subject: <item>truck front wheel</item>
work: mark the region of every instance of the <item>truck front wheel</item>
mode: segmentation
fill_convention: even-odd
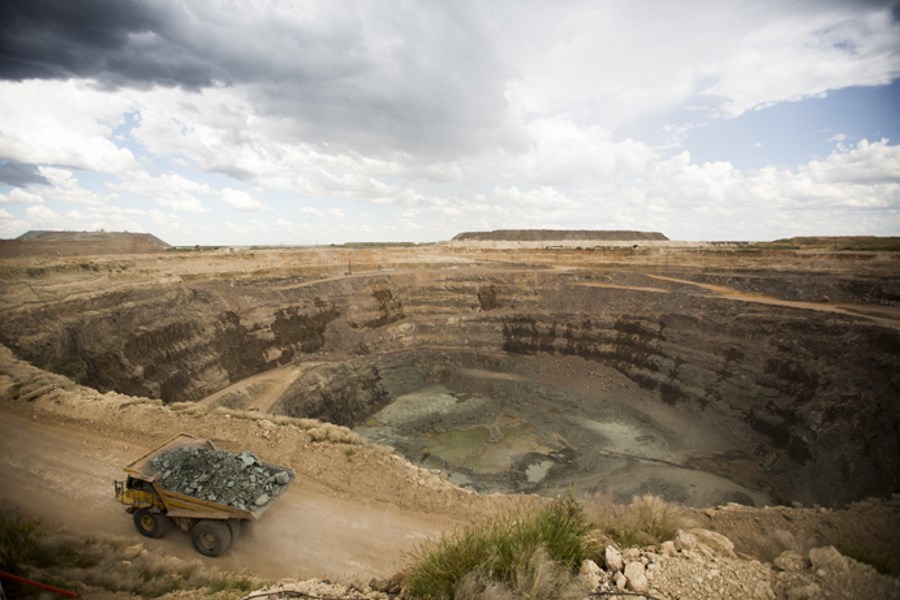
[[[150,538],[159,538],[172,528],[173,523],[169,517],[164,514],[157,512],[153,512],[147,508],[142,508],[135,511],[133,515],[134,524],[139,533]]]
[[[214,520],[201,520],[192,528],[192,537],[194,546],[197,551],[206,556],[215,557],[222,555],[232,542],[232,533],[226,522]]]

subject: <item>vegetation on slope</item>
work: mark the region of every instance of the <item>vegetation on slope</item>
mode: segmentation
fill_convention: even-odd
[[[594,504],[591,508],[591,519],[598,529],[621,547],[640,547],[657,544],[674,538],[678,530],[686,526],[686,520],[680,507],[667,503],[659,497],[648,495],[633,498],[629,505],[620,505],[608,503]]]
[[[564,497],[545,507],[522,513],[512,513],[492,523],[470,528],[441,540],[434,545],[422,549],[405,580],[407,591],[415,598],[440,599],[459,597],[458,591],[466,590],[466,597],[481,597],[490,590],[492,597],[503,597],[505,591],[512,598],[546,597],[547,585],[553,586],[558,597],[565,597],[566,588],[572,587],[573,577],[583,560],[597,555],[597,545],[589,536],[591,529],[583,507],[571,497]]]
[[[0,570],[65,589],[77,591],[86,596],[100,590],[125,593],[147,598],[162,596],[176,590],[200,590],[203,595],[224,600],[236,599],[263,585],[264,581],[248,576],[227,574],[204,567],[199,561],[188,561],[148,552],[141,543],[129,545],[130,539],[102,534],[86,537],[64,532],[46,530],[41,523],[0,507]],[[36,587],[5,580],[2,585],[10,598],[40,597]]]

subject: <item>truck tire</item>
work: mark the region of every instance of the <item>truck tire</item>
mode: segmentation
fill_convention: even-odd
[[[231,530],[225,521],[213,520],[201,520],[194,525],[192,532],[192,538],[195,549],[200,553],[206,556],[213,557],[221,556],[230,545],[233,539]]]
[[[154,512],[146,508],[142,508],[135,511],[133,515],[134,524],[139,533],[150,538],[161,538],[173,527],[173,523],[167,515],[158,512]]]

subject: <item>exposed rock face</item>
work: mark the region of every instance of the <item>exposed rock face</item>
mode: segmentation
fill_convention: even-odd
[[[584,268],[576,272],[517,267],[487,270],[436,267],[328,278],[291,267],[251,274],[152,276],[142,282],[110,276],[82,293],[53,296],[53,275],[23,273],[22,295],[33,299],[0,313],[0,340],[24,358],[96,388],[175,401],[195,401],[259,373],[294,364],[303,370],[272,405],[275,412],[356,426],[399,397],[429,385],[453,386],[455,415],[424,415],[413,424],[421,431],[440,432],[451,426],[487,427],[486,442],[511,441],[510,426],[526,439],[542,437],[535,453],[521,452],[507,481],[514,489],[533,490],[543,474],[565,483],[596,467],[580,449],[582,439],[557,430],[560,440],[533,423],[582,419],[585,439],[621,439],[625,449],[603,456],[608,462],[625,452],[652,466],[673,460],[662,453],[634,452],[632,446],[670,448],[687,439],[685,433],[657,426],[650,439],[609,428],[625,414],[614,405],[620,378],[635,388],[628,410],[646,415],[675,410],[729,436],[735,443],[706,452],[686,448],[677,462],[678,468],[717,474],[741,484],[733,499],[748,503],[748,490],[757,490],[775,501],[830,504],[896,491],[900,477],[900,338],[897,329],[849,313],[728,298],[697,285],[717,285],[752,293],[805,302],[822,294],[848,301],[889,303],[900,296],[897,278],[840,276],[826,277],[770,272],[757,277],[729,271],[679,271],[658,279],[633,270]],[[581,393],[541,391],[528,378],[553,360],[556,370],[580,381]],[[417,461],[425,454],[423,444],[407,448]],[[480,373],[478,382],[460,380],[463,372]],[[505,413],[521,421],[502,422]]]

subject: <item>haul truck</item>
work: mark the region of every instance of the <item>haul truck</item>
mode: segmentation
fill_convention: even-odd
[[[220,556],[239,535],[242,521],[259,519],[275,502],[296,477],[293,469],[260,461],[260,465],[273,475],[283,472],[290,476],[287,484],[280,486],[278,493],[262,506],[255,506],[251,509],[243,509],[175,492],[162,487],[159,480],[161,473],[150,464],[153,459],[171,450],[179,448],[202,448],[217,450],[213,442],[185,433],[181,433],[123,468],[127,475],[125,481],[114,481],[116,500],[127,506],[126,511],[133,515],[134,524],[139,533],[150,538],[160,538],[175,526],[191,534],[194,546],[201,554],[212,557]]]

